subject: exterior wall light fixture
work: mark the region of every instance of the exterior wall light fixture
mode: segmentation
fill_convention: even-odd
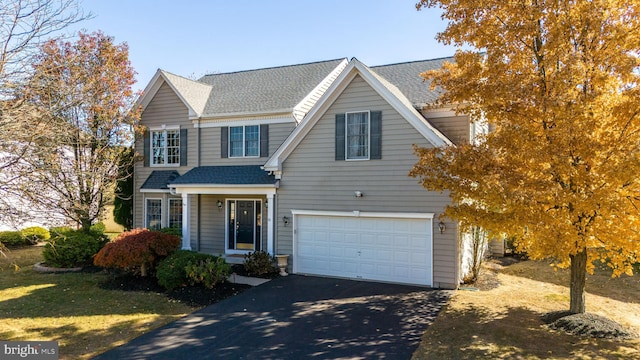
[[[223,206],[223,202],[221,200],[217,200],[217,206],[219,210],[221,210]]]
[[[442,221],[441,220],[438,224],[440,232],[442,235],[445,232],[446,228],[446,226],[444,222]]]
[[[356,198],[360,198],[364,196],[363,192],[358,190],[357,189],[354,193],[354,195]]]
[[[289,217],[285,216],[283,216],[283,221],[285,228],[289,223]]]

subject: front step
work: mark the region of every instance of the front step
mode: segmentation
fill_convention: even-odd
[[[229,264],[243,264],[244,262],[244,255],[240,254],[226,254],[225,257],[225,261]]]

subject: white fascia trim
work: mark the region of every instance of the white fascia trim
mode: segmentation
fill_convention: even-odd
[[[178,130],[180,129],[180,125],[160,125],[162,126],[158,126],[148,127],[149,131],[154,131],[173,130]]]
[[[277,109],[269,111],[256,111],[240,112],[222,113],[202,114],[199,118],[204,121],[209,120],[223,119],[225,120],[232,119],[245,118],[260,117],[283,116],[290,116],[293,109],[289,108],[285,108],[283,109]]]
[[[188,113],[189,118],[192,118],[200,116],[195,109],[194,109],[173,84],[171,81],[170,81],[161,73],[162,76],[165,81],[171,88],[181,101],[186,107],[187,107],[189,115]]]
[[[170,190],[158,189],[140,189],[139,192],[144,193],[170,193]]]
[[[171,186],[175,190],[176,194],[211,194],[234,195],[267,195],[276,193],[276,184],[270,186],[262,185],[258,186],[252,185],[201,185],[194,184],[192,185],[185,185]]]
[[[282,164],[328,109],[342,93],[358,74],[376,91],[403,117],[423,136],[432,144],[437,147],[453,144],[445,137],[438,136],[439,132],[429,124],[415,108],[408,107],[378,80],[370,72],[362,63],[354,59],[332,84],[323,96],[309,112],[302,123],[296,128],[279,148],[267,161],[264,166],[265,170],[272,171],[278,171],[282,169]]]
[[[423,118],[423,117],[413,106],[409,107],[385,86],[360,62],[356,58],[353,61],[361,77],[375,90],[402,116],[423,136],[435,147],[439,147],[447,145],[452,145],[452,142],[443,135]]]
[[[291,212],[294,215],[328,216],[337,217],[357,217],[380,218],[395,218],[418,219],[433,219],[435,215],[434,213],[417,213],[413,212],[407,213],[375,212],[365,212],[356,210],[352,211],[324,211],[310,210],[292,209]]]
[[[156,72],[143,91],[141,96],[136,100],[136,105],[141,106],[143,112],[144,111],[155,95],[164,81],[165,81],[161,74],[161,70],[157,68]]]
[[[199,120],[193,121],[194,128],[211,128],[231,126],[247,126],[267,124],[293,123],[296,124],[294,118],[289,114],[288,115],[275,117],[266,117],[268,116],[257,118],[244,118],[232,119],[228,118],[216,120]]]
[[[163,82],[168,84],[168,85],[176,95],[187,108],[189,113],[189,118],[196,118],[200,116],[191,106],[182,95],[168,79],[166,78],[161,69],[158,69],[153,77],[143,92],[142,97],[138,100],[138,104],[142,106],[142,111],[144,111],[155,95],[161,86]]]
[[[303,120],[292,132],[276,151],[266,162],[263,168],[268,171],[272,171],[281,172],[282,168],[282,164],[295,148],[310,131],[317,122],[352,80],[357,75],[350,70],[353,69],[351,62],[348,67],[349,70],[345,69],[331,85],[330,87],[307,114]]]
[[[308,105],[309,111],[322,96],[327,90],[331,84],[338,76],[348,65],[348,59],[345,58],[333,71],[329,74],[301,101],[293,108],[293,115],[297,123],[300,123],[306,114],[305,110],[304,112],[305,105]]]

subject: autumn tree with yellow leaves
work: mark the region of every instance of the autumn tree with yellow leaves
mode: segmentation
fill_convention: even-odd
[[[480,226],[492,232],[516,237],[516,247],[534,259],[552,258],[558,267],[570,267],[570,313],[585,313],[585,274],[593,271],[595,262],[602,261],[613,269],[613,275],[632,274],[632,265],[640,260],[640,90],[639,86],[640,44],[640,0],[517,0],[421,0],[417,8],[440,8],[449,25],[438,37],[439,41],[469,49],[456,51],[455,64],[445,64],[442,69],[427,72],[421,75],[446,91],[438,102],[490,123],[493,131],[472,143],[444,148],[415,148],[419,159],[411,173],[429,190],[448,191],[453,201],[444,214],[466,226]]]

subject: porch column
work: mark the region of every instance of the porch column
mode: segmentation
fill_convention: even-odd
[[[267,193],[266,195],[268,207],[267,208],[267,252],[272,255],[276,255],[274,253],[274,210],[275,206],[274,197],[275,193]]]
[[[188,194],[182,193],[182,207],[183,205],[182,214],[182,250],[191,250],[190,239],[191,241],[190,230],[190,198]]]

